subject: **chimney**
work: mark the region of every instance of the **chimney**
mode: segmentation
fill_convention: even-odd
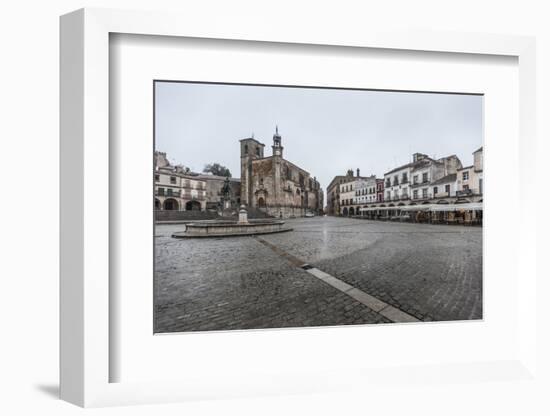
[[[416,162],[421,160],[427,158],[427,155],[420,153],[417,153],[413,154],[413,162]]]
[[[361,169],[357,168],[357,177],[361,176],[360,175],[360,170]]]

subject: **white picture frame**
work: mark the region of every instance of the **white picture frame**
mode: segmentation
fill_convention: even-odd
[[[61,398],[84,407],[188,400],[195,398],[252,396],[260,394],[318,392],[342,388],[340,380],[352,377],[355,383],[371,384],[387,377],[388,369],[371,370],[368,374],[345,368],[329,370],[338,376],[317,383],[303,384],[304,377],[294,374],[280,374],[269,379],[232,384],[233,374],[221,374],[218,380],[194,378],[175,382],[168,381],[140,383],[110,382],[109,365],[118,358],[109,348],[111,333],[109,309],[111,300],[109,237],[110,218],[109,197],[110,182],[109,135],[109,37],[112,33],[286,43],[294,44],[454,53],[500,55],[517,57],[519,67],[519,101],[520,173],[526,175],[535,157],[535,43],[533,38],[516,36],[458,33],[384,32],[361,30],[360,34],[336,33],[329,30],[304,32],[292,27],[280,32],[277,22],[265,22],[261,30],[255,29],[236,31],[239,22],[216,21],[216,25],[205,27],[190,16],[160,13],[91,9],[83,9],[61,17],[61,280]],[[517,293],[519,328],[517,356],[505,361],[472,363],[456,366],[452,363],[441,364],[441,370],[447,371],[449,376],[478,381],[471,374],[480,369],[497,373],[508,379],[515,377],[519,380],[535,373],[536,323],[530,317],[536,315],[535,292],[536,285],[535,254],[535,218],[528,215],[520,215],[519,238],[522,243],[518,253],[518,270],[522,270],[521,284]],[[521,176],[520,209],[525,212],[533,194],[527,176]],[[418,370],[419,377],[430,377],[433,367]]]

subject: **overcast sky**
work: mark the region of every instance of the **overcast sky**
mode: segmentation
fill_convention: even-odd
[[[175,164],[180,163],[199,173],[207,163],[217,162],[228,167],[234,177],[240,177],[240,163],[239,140],[252,135],[266,145],[264,157],[271,155],[272,137],[277,124],[282,138],[284,158],[315,175],[325,189],[335,175],[345,174],[346,170],[360,168],[362,177],[372,174],[382,177],[384,172],[410,161],[412,153],[421,152],[438,158],[455,153],[465,166],[473,163],[472,152],[482,145],[482,97],[465,95],[341,90],[156,82],[156,149],[167,153],[168,159]]]

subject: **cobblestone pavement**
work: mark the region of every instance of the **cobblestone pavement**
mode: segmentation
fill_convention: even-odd
[[[382,222],[340,218],[326,218],[320,224],[308,223],[302,219],[303,225],[292,225],[300,231],[287,240],[281,235],[266,236],[265,239],[326,272],[422,320],[457,320],[480,319],[482,315],[482,228],[475,227]]]
[[[253,237],[209,239],[172,239],[170,234],[183,228],[178,225],[158,225],[156,229],[155,290],[155,332],[168,332],[377,323],[390,322],[366,306],[293,265],[286,259]],[[282,250],[422,320],[481,319],[481,254],[482,232],[480,228],[391,223],[328,217],[288,220],[294,231],[280,234],[264,235],[262,239]]]

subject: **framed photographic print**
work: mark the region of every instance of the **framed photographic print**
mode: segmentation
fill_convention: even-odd
[[[158,81],[154,82],[155,146],[155,304],[154,333],[175,332],[482,319],[482,250],[483,188],[482,95],[379,91],[352,89]],[[432,149],[433,153],[409,152],[413,148]],[[247,123],[255,132],[245,135]],[[283,125],[293,132],[283,136]],[[279,121],[282,127],[268,125]]]
[[[84,407],[268,394],[319,392],[389,383],[396,377],[408,384],[433,377],[434,367],[440,379],[525,379],[533,368],[535,326],[522,318],[534,313],[535,272],[530,262],[533,219],[525,214],[510,222],[508,212],[526,213],[525,199],[512,199],[503,210],[501,197],[512,186],[521,189],[532,156],[534,92],[534,51],[532,38],[470,34],[383,33],[366,30],[357,36],[313,31],[305,38],[298,28],[279,32],[275,23],[262,32],[232,33],[236,21],[205,29],[188,16],[86,9],[61,17],[61,204],[62,208],[61,397]]]

